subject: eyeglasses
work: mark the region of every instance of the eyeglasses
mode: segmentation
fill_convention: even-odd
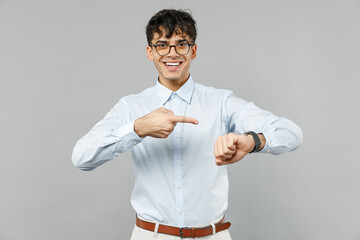
[[[189,51],[191,46],[192,46],[196,43],[194,42],[192,43],[179,43],[175,45],[171,45],[160,43],[162,44],[149,44],[149,46],[151,46],[155,48],[157,53],[161,56],[165,56],[169,54],[171,50],[172,47],[174,47],[177,54],[182,55],[186,55]]]

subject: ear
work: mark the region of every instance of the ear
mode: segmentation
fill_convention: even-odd
[[[148,45],[146,48],[147,56],[148,60],[153,61],[154,60],[153,57],[153,48],[152,47]]]
[[[192,60],[196,58],[197,52],[197,44],[195,43],[191,48],[191,58]]]

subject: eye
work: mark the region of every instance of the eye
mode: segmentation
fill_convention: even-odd
[[[178,44],[177,45],[177,46],[182,47],[188,46],[187,45],[187,43],[180,43]]]
[[[165,44],[158,44],[157,46],[161,48],[165,48],[169,45]]]

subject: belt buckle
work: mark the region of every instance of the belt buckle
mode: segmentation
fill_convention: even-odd
[[[182,230],[185,229],[191,229],[188,227],[182,227],[184,228],[180,228],[180,231],[179,236],[182,240],[184,238],[183,235],[184,234]]]

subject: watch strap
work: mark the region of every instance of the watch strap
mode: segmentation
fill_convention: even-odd
[[[261,146],[261,142],[260,139],[256,133],[252,131],[247,131],[249,132],[244,133],[244,135],[250,135],[252,136],[255,143],[254,149],[250,152],[248,153],[259,152],[260,146]]]

